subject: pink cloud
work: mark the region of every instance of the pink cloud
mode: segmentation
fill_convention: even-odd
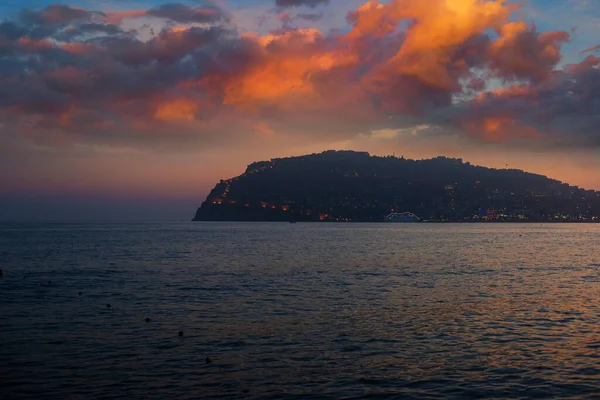
[[[567,123],[562,119],[577,117],[577,110],[593,107],[593,93],[582,85],[598,85],[597,59],[590,58],[563,71],[557,70],[563,44],[569,40],[568,32],[539,32],[535,26],[517,20],[519,7],[501,0],[448,2],[443,0],[394,0],[384,4],[370,0],[347,16],[352,28],[347,33],[285,28],[266,34],[240,34],[228,24],[228,13],[216,7],[197,8],[168,4],[145,10],[95,12],[65,7],[29,13],[27,18],[42,27],[53,24],[46,37],[36,37],[24,27],[16,37],[8,34],[20,21],[0,24],[0,46],[29,73],[26,77],[10,71],[0,71],[0,81],[3,91],[0,108],[11,112],[7,122],[35,132],[31,138],[57,136],[75,141],[150,144],[178,136],[214,143],[227,136],[253,135],[247,131],[263,132],[263,137],[277,136],[280,128],[311,135],[310,130],[349,137],[377,127],[403,128],[403,119],[461,129],[466,136],[493,142],[510,142],[511,138],[556,140],[542,129],[549,109],[559,123]],[[115,25],[126,19],[150,16],[171,22],[149,39]],[[577,120],[583,142],[595,120]],[[491,78],[499,78],[506,87],[485,92]],[[83,29],[79,24],[88,18],[102,23]],[[101,32],[90,37],[76,35],[78,29]],[[283,25],[291,18],[286,14],[279,14]],[[456,98],[475,96],[458,104]],[[72,32],[61,40],[65,31]]]

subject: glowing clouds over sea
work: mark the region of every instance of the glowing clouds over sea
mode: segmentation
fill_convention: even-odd
[[[422,135],[460,134],[465,140],[533,147],[587,147],[599,144],[600,86],[600,61],[591,47],[575,65],[562,65],[562,47],[572,35],[565,31],[541,31],[524,17],[520,5],[502,0],[395,0],[385,3],[370,0],[347,15],[348,26],[341,30],[312,26],[293,28],[287,23],[308,8],[312,13],[334,4],[327,1],[277,1],[273,12],[278,14],[283,26],[268,32],[247,32],[236,25],[236,9],[226,10],[212,2],[194,6],[170,3],[143,10],[90,10],[52,4],[39,11],[23,10],[17,17],[0,23],[0,120],[3,125],[0,135],[10,131],[15,138],[44,146],[57,147],[79,144],[141,148],[216,148],[242,142],[246,146],[279,136],[315,141],[346,140],[375,131],[430,126]]]

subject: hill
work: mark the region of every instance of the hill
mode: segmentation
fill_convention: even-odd
[[[365,152],[343,151],[327,151],[322,153],[251,163],[244,173],[234,178],[220,181],[210,193],[197,211],[193,221],[343,221],[368,222],[383,221],[385,216],[393,212],[411,212],[426,220],[439,221],[505,221],[509,220],[530,221],[597,221],[600,217],[600,192],[581,189],[543,176],[513,169],[495,169],[472,165],[459,159],[441,157],[425,160],[372,156]]]

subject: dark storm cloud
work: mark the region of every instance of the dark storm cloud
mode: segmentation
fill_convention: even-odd
[[[229,31],[220,27],[203,28],[193,27],[182,31],[175,31],[167,29],[162,30],[158,35],[147,41],[142,41],[135,38],[122,38],[108,37],[99,41],[106,52],[110,57],[127,65],[137,65],[154,62],[167,63],[174,63],[189,55],[195,51],[202,48],[208,44],[218,42],[229,35]]]
[[[22,10],[20,14],[20,20],[24,23],[34,25],[59,24],[67,24],[78,19],[89,19],[92,15],[92,13],[83,9],[70,7],[65,5],[52,4],[40,11]]]
[[[320,5],[329,3],[329,0],[275,0],[276,6],[283,8],[292,7],[296,7],[305,6],[310,8],[314,8]]]
[[[476,100],[462,104],[462,107],[456,107],[451,118],[461,127],[468,130],[476,128],[490,135],[487,139],[497,139],[497,141],[506,141],[512,137],[528,137],[535,140],[540,147],[557,147],[561,148],[595,146],[600,145],[600,59],[590,56],[581,63],[568,66],[563,70],[554,72],[551,77],[541,83],[533,83],[518,85],[480,95]]]
[[[491,63],[491,67],[498,71],[502,77],[511,77],[519,79],[533,79],[539,82],[547,78],[561,59],[561,45],[569,41],[569,34],[565,32],[537,32],[536,28],[523,23],[506,25],[511,27],[506,34],[507,40],[501,44],[490,46],[489,50]]]
[[[301,13],[295,15],[295,18],[309,21],[314,22],[320,21],[323,17],[323,15],[321,14]]]
[[[117,124],[122,123],[124,117],[143,119],[152,114],[166,92],[176,90],[178,83],[201,78],[204,70],[219,70],[213,64],[219,60],[227,46],[222,44],[237,37],[233,31],[220,26],[196,27],[177,29],[166,28],[148,40],[138,38],[135,32],[126,30],[116,24],[90,21],[91,14],[101,21],[108,14],[82,11],[64,6],[50,6],[40,12],[22,11],[19,20],[0,22],[0,119],[15,121],[22,117],[30,117],[27,125],[36,129],[58,129],[68,132],[80,131],[82,136],[94,135],[95,129],[116,128],[107,138],[119,131]],[[175,21],[205,22],[223,20],[225,15],[215,7],[204,13],[192,8],[169,4],[152,10],[147,14]],[[49,135],[45,135],[43,141],[51,140]]]
[[[100,15],[100,13],[87,11],[83,9],[70,7],[65,5],[52,4],[39,11],[23,10],[19,13],[19,18],[24,27],[28,29],[28,36],[32,38],[39,39],[53,36],[59,30],[73,22],[90,20],[95,15]]]
[[[163,4],[148,11],[148,15],[156,17],[169,19],[176,22],[183,23],[202,23],[223,21],[228,19],[226,13],[220,8],[213,5],[209,5],[201,8],[194,8],[178,3],[170,3],[166,4]]]
[[[26,28],[13,22],[9,21],[5,21],[0,24],[0,38],[3,38],[5,42],[11,42],[17,39],[26,35],[28,31]]]

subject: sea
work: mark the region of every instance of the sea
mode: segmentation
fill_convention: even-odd
[[[1,223],[0,231],[0,399],[431,399],[600,398],[600,224],[507,224],[204,223]]]

